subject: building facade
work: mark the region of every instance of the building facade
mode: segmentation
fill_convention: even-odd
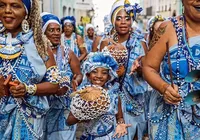
[[[140,0],[141,5],[142,3],[143,11],[142,15],[143,25],[143,30],[146,30],[147,23],[148,21],[151,17],[159,14],[166,18],[169,17],[181,15],[183,10],[182,9],[182,4],[181,0]]]
[[[52,13],[56,15],[60,18],[64,17],[65,16],[75,16],[77,23],[77,24],[81,24],[82,20],[81,22],[82,17],[87,17],[89,14],[92,9],[93,11],[93,7],[92,0],[40,0],[41,10],[43,12],[48,12]]]

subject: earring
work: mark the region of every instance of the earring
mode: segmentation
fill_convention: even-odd
[[[116,32],[113,37],[113,39],[117,44],[118,42],[118,38],[119,40],[118,35],[118,33]]]
[[[29,24],[27,20],[28,16],[26,15],[25,19],[23,20],[21,25],[22,29],[23,32],[26,33],[29,31]]]
[[[129,34],[133,33],[132,32],[132,28],[129,29]]]
[[[182,5],[182,14],[184,14],[184,10],[185,10],[183,3]]]
[[[6,28],[4,26],[1,20],[0,22],[0,33],[4,31],[5,31]]]

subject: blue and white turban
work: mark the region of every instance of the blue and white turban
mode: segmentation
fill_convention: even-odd
[[[75,30],[76,24],[76,20],[74,16],[65,16],[67,17],[63,17],[61,20],[62,27],[64,27],[65,23],[71,23],[74,27]]]
[[[94,29],[94,25],[92,24],[86,24],[86,31],[90,28]]]
[[[102,52],[91,52],[88,56],[88,57],[84,63],[83,64],[83,73],[85,74],[89,73],[95,69],[99,67],[102,67],[109,70],[109,74],[111,78],[107,83],[111,82],[112,81],[119,76],[117,74],[116,72],[118,68],[118,64],[115,59],[114,59],[110,53]]]
[[[43,20],[42,24],[42,28],[43,34],[45,32],[47,28],[50,23],[55,23],[59,25],[61,25],[60,22],[59,18],[56,16],[52,14],[47,12],[43,12],[42,14],[41,12],[42,22]]]
[[[22,0],[23,3],[26,11],[26,14],[29,15],[31,11],[32,5],[32,0]]]
[[[130,0],[117,0],[112,6],[110,14],[111,23],[114,25],[115,25],[115,20],[117,15],[120,10],[124,9],[127,13],[128,14],[134,19],[132,20],[135,20],[138,12],[139,13],[143,10],[136,2],[134,5],[130,5],[132,4],[128,1]]]

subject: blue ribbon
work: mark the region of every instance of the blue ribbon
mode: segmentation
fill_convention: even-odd
[[[135,5],[125,4],[124,5],[125,11],[129,14],[131,14],[132,12],[133,16],[133,19],[134,21],[137,15],[137,13],[139,13],[143,10],[142,7],[140,7],[136,2]]]

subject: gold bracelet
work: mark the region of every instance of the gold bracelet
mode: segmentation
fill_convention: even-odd
[[[26,89],[26,92],[30,95],[35,95],[35,94],[37,90],[37,85],[36,84],[30,85],[24,84]]]

